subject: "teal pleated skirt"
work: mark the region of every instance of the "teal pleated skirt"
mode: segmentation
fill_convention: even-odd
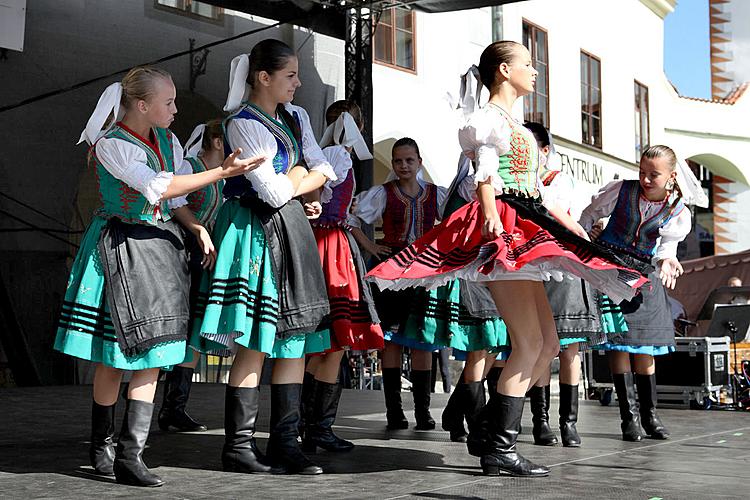
[[[270,253],[262,223],[249,209],[240,205],[238,200],[232,199],[224,203],[219,211],[213,233],[213,241],[217,248],[217,259],[213,271],[203,273],[194,312],[190,346],[200,352],[227,355],[231,352],[234,344],[264,353],[272,358],[302,358],[305,354],[322,352],[330,348],[330,333],[327,329],[295,335],[282,339],[276,337],[276,326],[279,316],[279,296]]]
[[[119,369],[134,370],[169,367],[183,362],[186,355],[186,341],[174,341],[157,345],[137,357],[125,357],[119,347],[105,294],[105,278],[97,246],[102,230],[107,222],[103,217],[95,216],[85,233],[71,270],[58,324],[54,346],[56,350],[75,357]]]

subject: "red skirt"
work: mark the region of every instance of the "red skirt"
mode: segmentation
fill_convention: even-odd
[[[364,281],[364,265],[358,247],[348,231],[337,227],[314,227],[313,232],[316,238],[330,303],[331,351],[346,349],[359,350],[380,349],[384,347],[383,336],[368,283]]]
[[[618,302],[632,298],[638,289],[648,281],[649,264],[632,260],[594,242],[589,242],[573,234],[556,221],[537,200],[506,195],[495,200],[504,231],[499,238],[489,241],[483,238],[481,232],[483,219],[478,201],[467,204],[401,252],[374,268],[367,276],[382,289],[401,289],[418,285],[432,290],[458,277],[468,281],[535,280],[559,279],[563,273],[580,277]]]

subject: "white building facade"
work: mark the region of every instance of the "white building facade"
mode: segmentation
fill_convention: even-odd
[[[593,0],[568,0],[561,2],[534,0],[495,7],[445,14],[413,13],[412,32],[408,32],[409,22],[398,21],[396,13],[384,18],[393,25],[374,35],[376,65],[373,70],[374,108],[373,126],[376,154],[376,182],[384,180],[393,140],[409,135],[419,142],[426,168],[434,182],[444,185],[451,183],[459,151],[456,131],[461,119],[450,107],[457,97],[461,74],[478,61],[481,51],[495,39],[515,40],[529,45],[538,71],[536,95],[527,97],[525,109],[520,103],[514,111],[518,117],[543,122],[553,134],[561,166],[578,180],[577,210],[582,210],[599,187],[616,178],[637,178],[637,160],[643,148],[652,144],[668,144],[683,158],[693,160],[696,172],[704,177],[713,202],[709,210],[697,210],[703,254],[708,253],[706,242],[714,238],[715,253],[729,253],[750,248],[750,164],[750,131],[740,126],[740,118],[750,107],[750,100],[738,93],[730,100],[709,101],[680,97],[663,73],[664,17],[675,9],[676,0],[624,0],[612,3]],[[684,257],[701,257],[698,242],[693,242]]]

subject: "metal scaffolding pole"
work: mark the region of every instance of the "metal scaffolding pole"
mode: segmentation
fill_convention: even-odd
[[[372,118],[373,114],[372,77],[372,43],[373,26],[372,9],[360,6],[349,8],[346,15],[347,25],[345,49],[346,98],[357,103],[361,108],[363,116],[364,126],[362,134],[371,152],[373,148]],[[365,190],[372,186],[373,180],[373,160],[367,160],[363,161],[359,160],[359,168],[355,169],[358,190]]]

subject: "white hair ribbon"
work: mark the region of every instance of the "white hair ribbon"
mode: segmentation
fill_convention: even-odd
[[[475,110],[479,108],[479,101],[482,88],[481,79],[477,65],[472,65],[461,77],[460,93],[457,107],[462,110],[465,118],[468,118]]]
[[[360,160],[368,160],[373,158],[373,157],[353,117],[347,112],[342,112],[335,122],[328,126],[324,132],[320,142],[320,146],[324,147],[333,143],[347,147],[352,147],[357,156]]]
[[[123,117],[120,114],[120,103],[122,95],[122,86],[119,81],[108,86],[101,95],[98,101],[95,109],[88,121],[85,128],[82,132],[77,145],[84,141],[91,145],[95,143],[97,139],[106,133],[109,128],[117,121]],[[102,130],[105,125],[111,113],[114,119],[108,126],[106,130]]]
[[[205,124],[200,124],[195,127],[190,136],[188,140],[185,144],[186,152],[185,157],[197,157],[201,150],[202,149],[203,137],[206,128]]]
[[[462,152],[459,157],[457,168],[457,173],[448,189],[447,194],[444,199],[442,204],[438,208],[441,218],[443,217],[446,207],[452,196],[457,190],[466,177],[472,174],[472,161]]]
[[[682,194],[682,199],[685,204],[707,208],[709,205],[709,201],[700,182],[695,176],[685,160],[678,159],[676,169],[677,174],[676,181]]]
[[[249,72],[249,58],[248,54],[242,54],[235,57],[231,62],[229,80],[229,90],[226,103],[223,109],[227,112],[233,112],[240,108],[247,89],[247,79]]]

